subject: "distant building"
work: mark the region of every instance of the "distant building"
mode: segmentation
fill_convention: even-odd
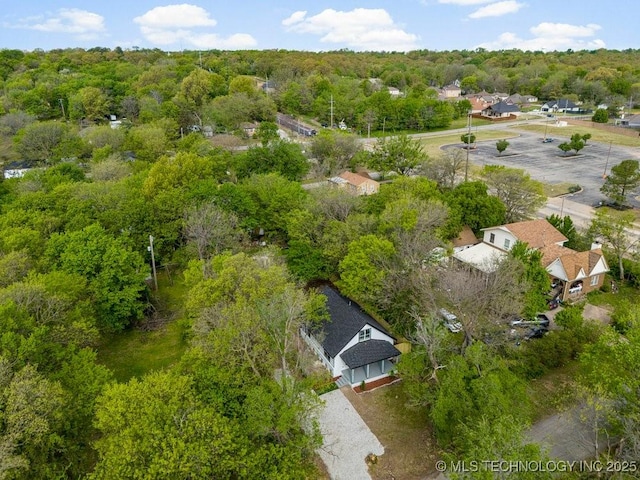
[[[341,188],[345,188],[346,190],[354,195],[369,195],[378,193],[380,184],[375,180],[361,174],[346,171],[337,176],[329,179],[330,184]]]

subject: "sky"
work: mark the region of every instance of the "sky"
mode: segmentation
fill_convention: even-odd
[[[47,50],[62,48],[157,48],[163,51],[273,49],[299,50],[319,52],[346,49],[354,51],[408,51],[422,49],[437,51],[483,48],[489,50],[513,49],[551,51],[640,48],[640,30],[634,26],[640,16],[640,2],[635,0],[450,0],[341,1],[277,0],[188,0],[184,3],[158,0],[95,0],[91,2],[74,0],[1,0],[5,7],[0,9],[0,49]]]

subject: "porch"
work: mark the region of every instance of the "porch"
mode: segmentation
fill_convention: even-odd
[[[354,368],[348,368],[342,371],[342,376],[335,382],[339,387],[347,385],[355,385],[359,384],[363,381],[366,383],[389,375],[392,371],[396,370],[395,358],[391,358],[389,359],[385,359]]]

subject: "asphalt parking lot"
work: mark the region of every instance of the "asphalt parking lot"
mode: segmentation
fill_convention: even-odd
[[[572,201],[592,206],[607,198],[599,191],[604,182],[605,166],[609,174],[611,167],[627,159],[640,159],[640,148],[624,147],[588,141],[586,146],[576,155],[566,156],[557,146],[568,141],[573,132],[570,126],[563,128],[552,128],[547,135],[555,140],[549,143],[542,143],[542,135],[518,130],[519,137],[508,139],[509,145],[500,157],[496,148],[496,140],[478,141],[476,149],[470,151],[469,162],[480,166],[489,165],[502,165],[526,170],[534,179],[548,183],[557,183],[568,182],[580,185],[584,191],[571,195]],[[631,192],[628,197],[629,203],[636,207],[640,207],[640,202],[636,197],[640,196],[640,192]]]

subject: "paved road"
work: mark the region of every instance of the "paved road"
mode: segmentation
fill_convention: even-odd
[[[593,427],[588,421],[589,415],[588,407],[577,407],[548,417],[535,424],[526,435],[530,440],[539,444],[548,451],[552,458],[567,461],[578,461],[590,459],[596,456],[596,443],[600,444],[599,452],[606,446],[606,439],[602,438],[598,440]]]

